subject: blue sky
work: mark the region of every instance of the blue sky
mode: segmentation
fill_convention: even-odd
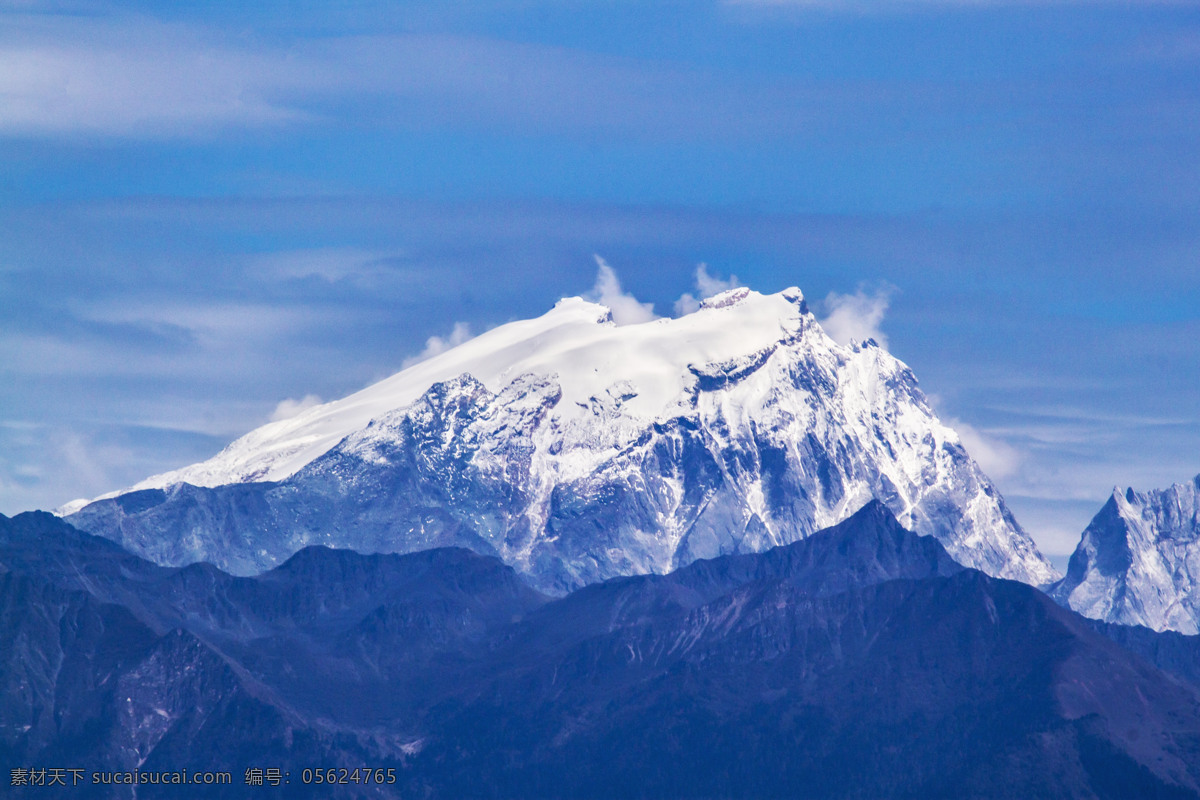
[[[1200,473],[1200,11],[1188,3],[784,0],[656,3],[514,0],[450,3],[56,3],[0,1],[0,513],[54,506],[207,457],[293,399],[339,397],[389,373],[460,322],[476,330],[545,311],[558,297],[590,291],[599,253],[615,268],[626,290],[664,314],[693,283],[697,264],[766,292],[798,284],[823,315],[842,302],[867,313],[992,474],[1024,524],[1049,553],[1067,553],[1113,484],[1159,487]]]

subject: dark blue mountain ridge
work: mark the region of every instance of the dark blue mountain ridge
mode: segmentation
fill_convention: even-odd
[[[273,571],[253,578],[231,577],[209,566],[158,568],[43,513],[0,520],[0,759],[7,763],[140,764],[159,769],[231,769],[238,781],[245,766],[281,766],[294,777],[282,796],[331,796],[294,780],[304,766],[381,765],[397,770],[397,783],[379,792],[349,785],[333,796],[516,797],[1200,797],[1200,688],[1117,645],[1085,620],[1025,584],[997,579],[955,564],[935,539],[909,533],[877,502],[831,529],[770,551],[698,561],[667,575],[613,579],[553,600],[530,590],[500,561],[457,548],[386,557],[309,547]],[[1162,650],[1177,662],[1189,662],[1174,637]],[[116,788],[94,788],[77,796],[130,797]],[[143,786],[137,797],[171,796]]]

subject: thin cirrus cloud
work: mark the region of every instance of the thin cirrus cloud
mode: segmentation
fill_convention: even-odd
[[[25,16],[0,13],[0,136],[91,135],[131,138],[172,138],[206,136],[232,128],[267,129],[298,125],[338,124],[348,113],[382,124],[434,129],[456,124],[527,132],[585,131],[662,138],[782,136],[816,125],[825,107],[847,108],[851,98],[861,105],[866,87],[818,87],[802,82],[744,82],[701,68],[478,36],[413,34],[372,36],[350,35],[299,39],[286,45],[233,38],[221,30],[141,18],[105,19]]]
[[[191,28],[142,20],[111,23],[88,20],[0,16],[0,132],[21,135],[73,133],[149,137],[171,134],[205,132],[231,125],[274,125],[299,119],[304,113],[268,95],[297,82],[292,68],[280,59],[213,43]]]
[[[262,360],[294,340],[321,326],[340,325],[354,316],[352,312],[304,305],[281,306],[258,303],[217,301],[205,304],[192,304],[149,297],[122,303],[106,301],[60,311],[62,318],[74,320],[76,330],[47,328],[33,331],[0,329],[0,370],[27,378],[58,378],[73,376],[173,379],[227,379],[232,375],[249,375],[260,369]]]
[[[412,270],[404,267],[402,253],[377,251],[351,247],[328,247],[272,252],[247,259],[246,271],[267,284],[277,281],[312,281],[324,287],[339,285],[350,285],[365,290],[385,285],[411,286],[422,279]]]

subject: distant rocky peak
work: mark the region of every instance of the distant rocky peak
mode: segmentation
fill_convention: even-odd
[[[1188,634],[1200,633],[1200,475],[1188,483],[1177,483],[1165,489],[1142,492],[1117,487],[1083,533],[1081,540],[1070,560],[1066,577],[1051,589],[1052,596],[1061,603],[1089,617],[1122,624],[1143,625],[1159,631],[1169,629]]]

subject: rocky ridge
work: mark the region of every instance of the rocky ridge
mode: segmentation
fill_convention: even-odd
[[[1064,578],[1049,589],[1052,596],[1062,604],[1092,618],[1120,624],[1145,626],[1158,631],[1171,630],[1190,635],[1200,633],[1200,475],[1189,482],[1146,492],[1115,488],[1109,500],[1090,522],[1072,556]]]

